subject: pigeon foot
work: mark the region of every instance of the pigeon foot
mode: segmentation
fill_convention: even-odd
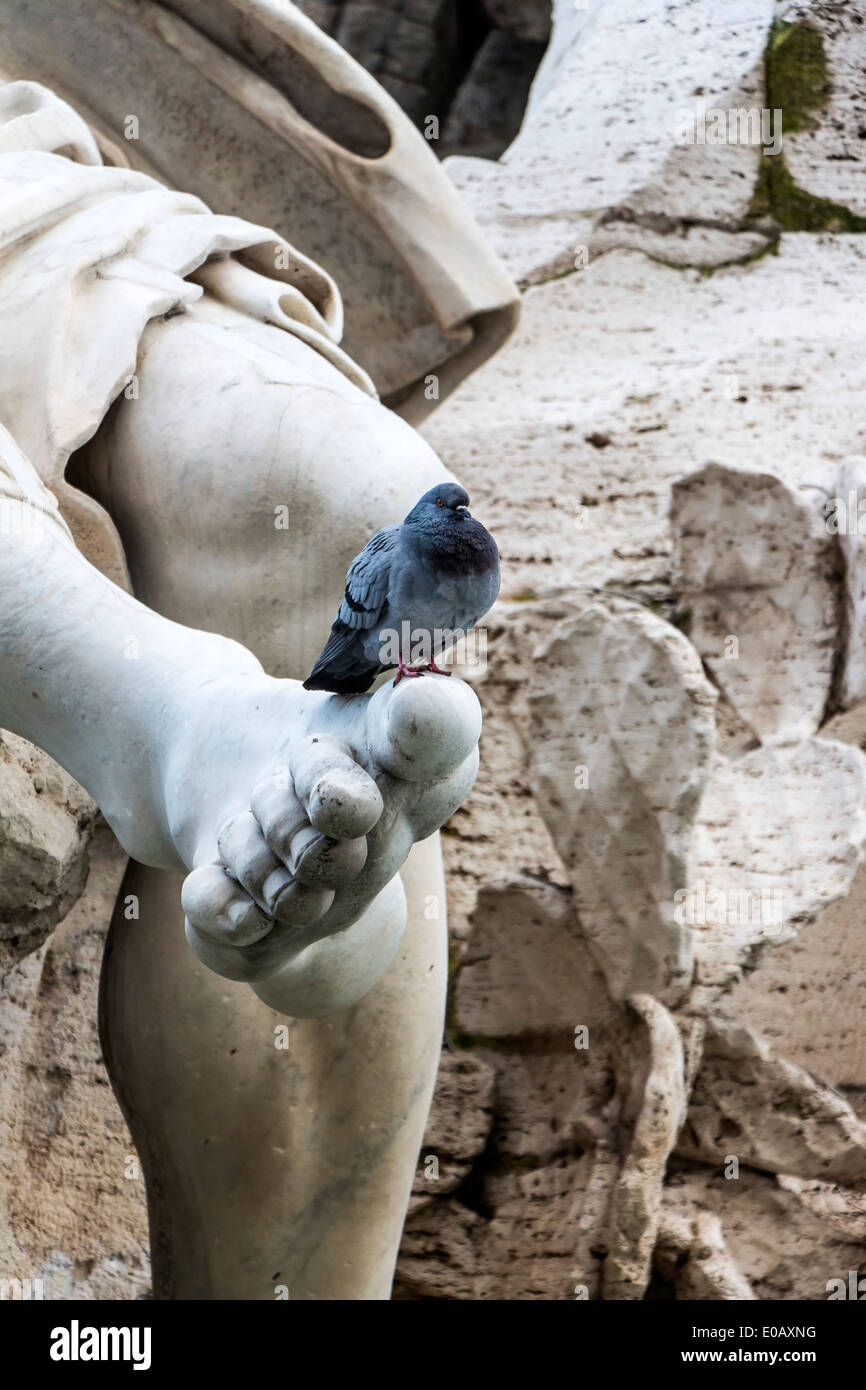
[[[396,686],[403,677],[418,677],[422,675],[426,672],[444,676],[451,676],[451,671],[441,669],[432,659],[430,662],[417,667],[411,667],[400,661],[397,673],[392,684]]]
[[[403,677],[420,677],[423,673],[423,669],[430,669],[428,668],[416,668],[408,666],[401,660],[399,663],[397,673],[393,682],[395,687]]]

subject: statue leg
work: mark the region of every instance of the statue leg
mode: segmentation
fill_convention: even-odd
[[[403,871],[409,903],[409,922],[397,956],[378,985],[356,1007],[332,1017],[294,1022],[272,1011],[246,987],[221,979],[198,961],[184,942],[176,877],[132,864],[121,894],[139,896],[140,920],[128,922],[118,906],[104,961],[101,1014],[105,1056],[143,1165],[148,1194],[155,1297],[179,1299],[387,1299],[439,1058],[447,971],[444,914],[432,922],[424,917],[423,900],[431,891],[444,901],[437,836],[415,847]]]
[[[446,984],[444,898],[438,836],[414,848],[404,872],[409,924],[398,954],[379,984],[352,1009],[328,1018],[290,1024],[288,1050],[275,1046],[283,1019],[249,992],[207,973],[184,942],[176,879],[133,866],[123,892],[139,898],[139,921],[127,922],[120,910],[112,928],[104,975],[103,1028],[110,1071],[142,1158],[148,1185],[157,1294],[170,1297],[272,1298],[282,1285],[292,1298],[386,1298],[438,1060]],[[214,628],[251,648],[271,673],[300,676],[310,669],[341,595],[347,563],[377,527],[399,520],[424,489],[447,474],[439,460],[406,424],[359,394],[309,348],[275,329],[250,330],[248,320],[208,322],[206,310],[151,326],[142,345],[139,400],[121,402],[77,467],[77,480],[109,507],[121,531],[138,597],[177,621]],[[274,509],[285,504],[290,517],[288,533],[273,529]]]

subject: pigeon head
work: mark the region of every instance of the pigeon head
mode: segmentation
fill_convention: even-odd
[[[455,482],[445,481],[424,494],[405,518],[405,522],[410,525],[430,526],[447,520],[452,521],[456,518],[469,518],[468,506],[469,496],[465,489]]]

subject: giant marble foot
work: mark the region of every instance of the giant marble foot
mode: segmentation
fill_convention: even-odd
[[[398,872],[413,843],[432,834],[464,800],[476,776],[480,710],[474,693],[463,683],[434,676],[396,686],[389,680],[371,697],[323,696],[262,675],[208,684],[196,693],[181,743],[168,766],[167,806],[173,837],[189,873],[182,888],[188,941],[207,966],[231,979],[248,981],[271,1006],[305,1016],[333,1011],[361,998],[383,973],[399,943],[405,923],[405,907]]]

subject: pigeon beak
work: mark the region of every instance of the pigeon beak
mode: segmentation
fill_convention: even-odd
[[[468,506],[461,504],[455,509],[458,514],[469,515]]]

